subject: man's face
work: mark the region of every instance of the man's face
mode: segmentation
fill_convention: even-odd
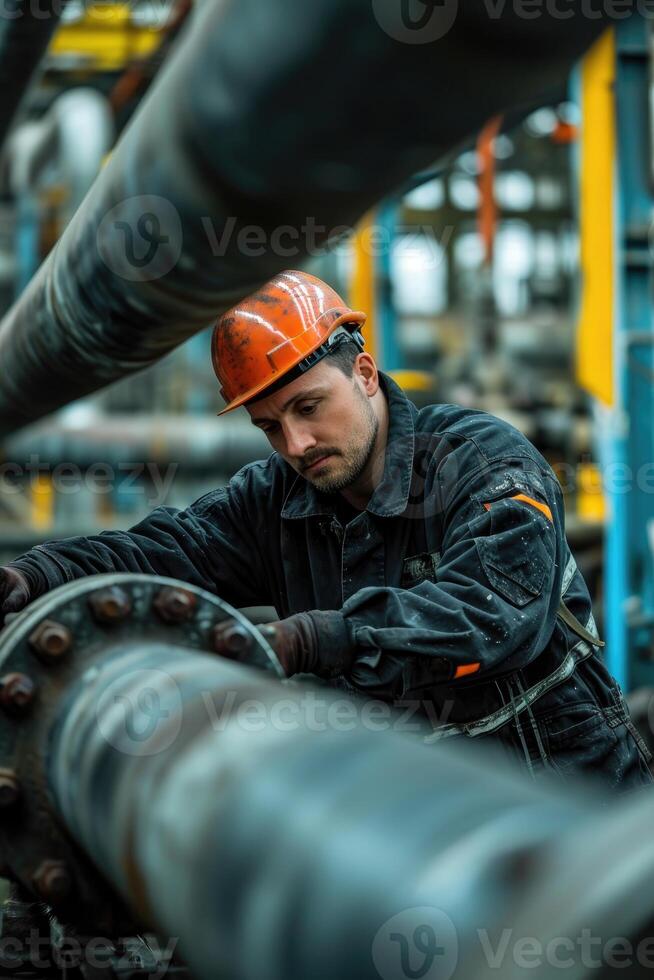
[[[358,378],[356,368],[353,378],[347,377],[326,359],[320,362],[305,374],[270,396],[246,406],[253,423],[265,432],[271,445],[297,472],[323,492],[333,493],[350,486],[362,475],[372,455],[378,430],[378,421],[368,396]]]

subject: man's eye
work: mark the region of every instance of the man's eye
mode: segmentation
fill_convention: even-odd
[[[318,404],[314,403],[315,404],[302,406],[300,410],[302,415],[309,415],[313,414]]]

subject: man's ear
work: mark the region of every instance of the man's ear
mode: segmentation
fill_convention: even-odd
[[[354,375],[362,385],[368,397],[372,397],[377,391],[379,387],[379,378],[376,364],[372,356],[368,353],[364,351],[359,354],[354,363]]]

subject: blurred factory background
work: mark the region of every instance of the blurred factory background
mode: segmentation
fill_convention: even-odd
[[[592,181],[596,198],[609,201],[615,192],[610,165],[603,174],[584,152],[585,140],[620,140],[602,116],[601,94],[607,71],[620,74],[620,52],[607,34],[550,102],[521,117],[491,119],[476,141],[433,174],[424,174],[371,212],[359,226],[313,258],[309,268],[371,314],[365,330],[369,348],[418,403],[454,402],[485,409],[514,423],[536,444],[560,477],[567,498],[568,537],[593,595],[600,629],[627,609],[631,618],[609,646],[614,672],[629,687],[646,678],[625,675],[627,653],[651,657],[651,500],[634,485],[628,497],[605,485],[606,461],[629,463],[632,449],[643,464],[641,426],[651,426],[651,351],[634,351],[627,373],[647,396],[618,434],[610,419],[617,371],[612,359],[620,303],[629,301],[614,285],[624,272],[625,291],[634,249],[649,257],[642,231],[631,251],[614,247],[621,232],[610,216],[583,212],[584,188]],[[266,440],[240,412],[217,421],[220,401],[209,358],[209,333],[198,334],[152,368],[71,405],[5,440],[0,474],[0,563],[44,539],[132,525],[155,505],[183,506],[225,481],[243,464],[268,452]],[[189,13],[189,0],[87,5],[72,1],[62,6],[60,21],[5,140],[0,208],[0,313],[9,309],[60,236],[158,70]],[[633,519],[635,499],[642,497],[642,517],[611,545],[608,516],[625,506]],[[649,131],[645,76],[641,97],[633,100],[624,126]],[[587,249],[603,273],[585,281],[579,272]],[[606,547],[621,571],[616,582],[607,574]],[[292,243],[279,241],[295,266]],[[634,38],[629,39],[632,71]],[[635,180],[623,170],[622,182]]]

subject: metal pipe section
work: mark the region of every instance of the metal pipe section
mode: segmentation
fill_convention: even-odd
[[[201,5],[58,245],[0,325],[0,436],[66,403],[147,366],[212,321],[217,314],[275,272],[297,265],[354,222],[371,204],[472,135],[493,113],[544,97],[604,27],[607,16],[598,9],[589,18],[582,3],[569,6],[564,19],[548,4],[527,19],[514,5],[428,4],[416,21],[397,0],[282,0],[211,0]]]
[[[554,959],[566,953],[574,979],[613,975],[611,966],[597,962],[612,936],[637,940],[654,920],[651,887],[654,857],[649,795],[604,810],[594,796],[535,785],[517,776],[491,752],[422,745],[416,732],[409,738],[398,718],[320,689],[283,685],[240,665],[155,643],[121,650],[82,676],[61,704],[49,737],[48,777],[54,802],[67,828],[144,923],[154,924],[162,937],[175,940],[197,980],[279,980],[290,977],[317,980],[394,980],[411,976],[482,980],[524,978],[551,980]],[[630,977],[646,976],[634,944]],[[538,942],[550,944],[537,961],[532,950]],[[592,956],[582,942],[586,932],[593,937]]]
[[[65,0],[57,2],[46,2],[42,8],[38,2],[26,3],[21,0],[3,0],[0,22],[0,89],[2,96],[0,103],[0,148],[4,142],[25,93],[42,59],[62,13]]]
[[[8,439],[4,447],[4,460],[20,465],[35,455],[42,461],[64,462],[80,466],[89,466],[99,461],[111,464],[142,463],[164,461],[199,470],[232,474],[245,464],[270,455],[270,446],[264,435],[245,418],[233,418],[223,425],[212,416],[153,415],[112,415],[87,419],[80,423],[64,418],[51,419],[30,427]]]
[[[113,122],[108,101],[102,94],[89,87],[78,87],[65,92],[55,100],[47,113],[40,120],[27,122],[16,128],[9,141],[5,155],[8,188],[14,196],[36,194],[38,183],[46,164],[54,165],[66,181],[70,199],[66,201],[66,210],[75,211],[99,172],[103,160],[113,142]],[[80,143],[80,132],[84,132],[84,140]]]
[[[144,648],[180,649],[191,659],[193,651],[213,653],[216,627],[220,626],[221,644],[226,634],[234,657],[247,656],[249,664],[283,679],[281,664],[264,638],[241,613],[212,594],[189,584],[156,575],[113,573],[104,575],[85,576],[44,594],[15,616],[0,633],[0,861],[5,873],[50,906],[63,922],[73,923],[85,935],[124,936],[125,921],[132,932],[132,915],[126,915],[122,901],[92,866],[57,819],[47,781],[50,731],[61,710],[61,701],[82,675],[89,677],[122,651]],[[147,725],[129,728],[138,750],[148,733]],[[112,712],[124,713],[126,726],[132,719],[119,698],[110,705]],[[80,768],[74,763],[68,777],[76,780]],[[156,704],[150,708],[156,722]]]

